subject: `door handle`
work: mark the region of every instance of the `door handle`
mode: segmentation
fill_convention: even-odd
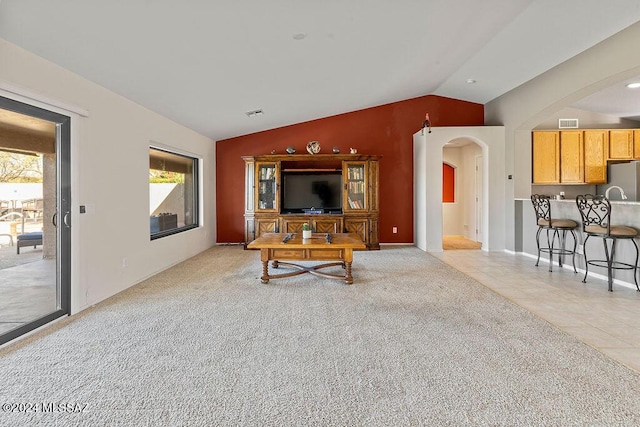
[[[68,211],[64,213],[63,220],[64,225],[68,228],[70,228],[70,222],[69,224],[70,216],[70,212]]]
[[[52,223],[54,227],[57,227],[57,212],[55,212],[52,217]]]

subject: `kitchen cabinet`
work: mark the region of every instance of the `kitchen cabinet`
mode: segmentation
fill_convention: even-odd
[[[533,162],[533,184],[558,184],[562,183],[573,184],[584,183],[584,144],[582,131],[534,131],[533,136],[533,148],[532,152]]]
[[[583,131],[560,131],[560,183],[584,183],[584,155],[583,150],[584,146],[583,139]]]
[[[555,184],[560,182],[560,140],[558,131],[533,131],[532,148],[532,167],[533,183],[538,184]]]
[[[609,159],[627,159],[629,160],[634,158],[634,130],[622,129],[618,130],[609,130]]]
[[[609,130],[596,130],[544,131],[534,131],[532,139],[532,172],[534,184],[595,184],[606,183],[607,177],[607,161],[609,157]]]
[[[607,183],[607,178],[608,140],[609,132],[606,130],[585,130],[583,138],[584,142],[584,179],[585,183],[594,184]]]
[[[607,183],[607,162],[622,160],[640,160],[640,129],[586,129],[582,130],[557,130],[532,131],[532,175],[534,184],[602,184]]]

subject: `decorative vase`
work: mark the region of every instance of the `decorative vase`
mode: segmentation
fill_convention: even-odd
[[[333,147],[333,150],[332,150],[334,154],[336,154],[340,153],[340,151],[338,147]]]
[[[286,152],[289,154],[294,154],[296,151],[294,147],[292,146],[290,146],[286,148]]]
[[[303,230],[302,233],[303,239],[308,239],[312,237],[312,231],[310,230]]]

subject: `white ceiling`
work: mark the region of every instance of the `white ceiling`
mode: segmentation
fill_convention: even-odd
[[[467,100],[484,104],[640,20],[639,0],[190,0],[175,1],[161,0],[4,0],[0,2],[0,33],[1,37],[213,139],[227,138],[429,94]],[[244,112],[263,109],[264,115],[248,118]]]
[[[636,83],[640,82],[640,75],[616,84],[599,92],[593,94],[573,104],[574,108],[595,112],[617,117],[640,121],[640,88],[630,89],[625,86],[629,83]]]

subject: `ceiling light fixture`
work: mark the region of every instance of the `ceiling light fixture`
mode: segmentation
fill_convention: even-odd
[[[477,81],[474,79],[473,79],[470,78],[466,80],[466,83],[469,84],[475,84]]]
[[[633,89],[640,88],[640,82],[634,82],[626,85],[627,88]]]
[[[249,111],[245,113],[248,117],[254,117],[263,115],[264,113],[262,109],[258,109],[258,110]]]
[[[293,37],[294,40],[301,40],[305,39],[307,35],[304,33],[296,33],[298,34],[294,34]]]

